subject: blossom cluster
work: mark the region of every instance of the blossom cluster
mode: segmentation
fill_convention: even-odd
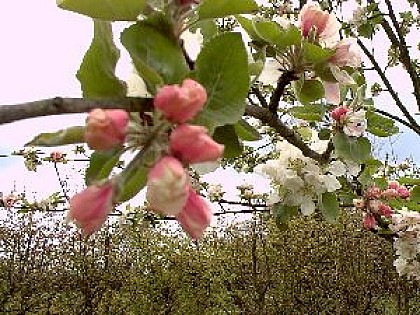
[[[193,125],[186,123],[194,118],[198,112],[202,110],[207,101],[207,94],[205,88],[192,79],[185,79],[181,85],[165,85],[158,92],[154,99],[154,106],[156,110],[166,122],[164,126],[170,126],[169,130],[164,128],[160,133],[169,137],[167,148],[148,171],[146,198],[149,204],[148,208],[154,212],[163,215],[175,216],[185,231],[193,238],[201,237],[211,218],[211,210],[205,201],[192,187],[190,178],[186,169],[190,164],[214,161],[222,156],[224,147],[216,142],[209,136],[205,127]],[[117,176],[112,179],[88,187],[83,191],[71,198],[68,218],[74,221],[81,229],[83,234],[89,235],[98,230],[102,226],[113,207],[118,201],[118,194],[121,178]],[[85,135],[86,141],[91,149],[98,150],[107,150],[123,145],[127,137],[129,117],[125,111],[119,110],[107,110],[95,109],[89,114]],[[159,138],[159,134],[154,137]]]
[[[358,209],[361,209],[364,213],[363,224],[364,228],[370,230],[374,230],[378,228],[378,223],[382,221],[384,218],[388,219],[392,218],[394,211],[387,201],[397,198],[407,199],[410,195],[410,192],[406,186],[400,184],[396,181],[390,181],[385,189],[381,189],[376,186],[372,186],[367,189],[364,194],[363,199],[353,199],[354,206]]]
[[[309,1],[303,7],[299,14],[298,19],[302,35],[309,40],[320,45],[334,50],[334,55],[327,59],[328,67],[334,79],[330,81],[324,80],[323,84],[327,101],[336,105],[340,103],[340,84],[345,85],[355,84],[355,82],[343,67],[349,67],[356,68],[361,65],[361,55],[356,42],[354,38],[339,39],[339,31],[340,25],[334,13],[330,13],[321,9],[318,3]]]
[[[411,277],[419,281],[420,279],[420,213],[413,211],[406,210],[400,210],[396,213],[392,215],[392,224],[389,225],[390,228],[397,236],[394,241],[393,245],[396,251],[398,258],[393,262],[399,275],[405,275],[409,278]]]
[[[273,204],[280,202],[289,206],[298,206],[302,214],[309,215],[313,213],[316,207],[315,200],[322,194],[326,192],[333,192],[342,187],[337,177],[343,176],[347,172],[346,165],[340,161],[335,161],[326,167],[319,166],[317,162],[310,158],[304,156],[300,150],[286,141],[282,141],[277,144],[276,149],[278,153],[278,158],[266,162],[256,167],[256,172],[267,175],[272,181],[275,190],[271,196],[269,202]]]

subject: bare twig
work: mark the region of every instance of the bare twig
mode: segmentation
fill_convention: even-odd
[[[402,33],[401,28],[398,22],[390,0],[385,0],[388,9],[388,13],[391,20],[392,24],[395,29],[397,36],[395,34],[392,30],[386,19],[383,19],[382,25],[387,35],[391,41],[393,45],[399,48],[399,58],[409,75],[412,82],[417,103],[419,109],[420,111],[420,80],[414,67],[411,60],[404,34]]]
[[[415,132],[420,136],[420,127],[404,105],[400,99],[397,93],[394,89],[384,72],[378,63],[373,55],[368,49],[360,39],[356,39],[359,45],[365,54],[369,59],[384,84],[392,97],[397,106],[407,119],[410,126],[409,128]]]
[[[13,105],[0,105],[0,125],[30,118],[63,114],[82,113],[88,112],[94,108],[111,109],[124,109],[131,112],[143,112],[152,109],[152,99],[146,98],[132,98],[110,99],[102,100],[98,99],[94,100],[90,100],[78,98],[65,98],[57,97],[54,98],[19,104]]]
[[[329,160],[330,154],[333,148],[331,143],[328,147],[327,151],[322,154],[320,154],[310,148],[302,139],[299,134],[298,134],[291,129],[283,122],[273,113],[268,109],[253,105],[247,105],[246,108],[245,114],[253,117],[259,120],[273,128],[287,141],[301,150],[304,156],[309,157],[317,161],[321,164],[325,163]]]

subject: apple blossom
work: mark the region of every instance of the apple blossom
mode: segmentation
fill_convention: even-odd
[[[389,205],[382,203],[379,207],[379,214],[387,218],[389,218],[391,217],[393,213],[392,209]]]
[[[183,124],[175,128],[170,135],[170,151],[172,155],[178,158],[183,162],[188,164],[193,163],[199,163],[203,162],[214,161],[221,157],[223,153],[224,146],[217,143],[209,136],[205,127]]]
[[[331,113],[331,117],[335,120],[341,124],[343,123],[346,117],[346,115],[349,111],[349,108],[346,106],[337,106]]]
[[[366,188],[365,194],[364,194],[366,198],[371,199],[376,199],[380,198],[381,194],[381,192],[380,188],[375,186],[372,186],[367,189]]]
[[[361,54],[358,48],[358,46],[355,38],[346,38],[334,46],[335,54],[327,61],[339,67],[343,67],[347,66],[355,68],[359,67],[361,64]]]
[[[199,239],[203,234],[205,230],[210,223],[212,215],[212,213],[208,205],[205,200],[201,197],[191,188],[190,188],[188,196],[186,203],[184,207],[180,213],[176,215],[176,217],[181,226],[187,233],[191,237],[195,239]]]
[[[188,176],[181,163],[177,159],[167,156],[162,158],[149,170],[148,177],[146,197],[152,209],[158,213],[169,215],[177,215],[182,209],[187,201],[189,186]]]
[[[322,83],[324,88],[325,98],[327,102],[332,104],[336,104],[336,105],[340,103],[340,86],[338,82],[323,81]]]
[[[400,187],[400,185],[398,181],[389,181],[388,184],[388,188],[396,190]]]
[[[303,37],[308,37],[312,31],[314,32],[316,37],[329,46],[331,43],[335,43],[339,36],[338,32],[340,27],[340,25],[333,13],[329,13],[326,11],[322,11],[318,3],[310,1],[305,4],[299,14],[298,19],[302,33]]]
[[[73,196],[70,200],[70,209],[67,216],[68,220],[74,221],[76,225],[80,228],[83,235],[87,236],[99,230],[106,220],[113,207],[114,186],[112,182],[106,182],[105,184],[99,185],[91,185],[81,192]]]
[[[382,191],[381,196],[386,199],[391,199],[395,198],[399,196],[398,191],[395,189],[389,188]]]
[[[110,110],[94,109],[88,115],[85,133],[85,139],[89,147],[94,150],[107,150],[123,144],[126,136],[126,132],[129,118],[127,112],[123,110]]]
[[[361,109],[362,110],[355,111],[351,111],[346,114],[345,124],[344,125],[343,130],[346,135],[354,137],[358,137],[362,136],[366,129],[366,126],[365,111]]]
[[[365,205],[365,203],[364,199],[353,199],[353,206],[354,204],[355,208],[360,209],[364,209]]]
[[[397,192],[399,196],[400,197],[406,199],[406,198],[410,197],[410,191],[404,186],[400,186],[397,190]]]
[[[207,100],[207,93],[204,87],[197,82],[191,79],[185,79],[181,86],[177,85],[165,85],[160,89],[154,99],[154,104],[155,108],[162,112],[163,116],[170,121],[176,123],[184,123],[187,121],[192,119],[204,106]]]

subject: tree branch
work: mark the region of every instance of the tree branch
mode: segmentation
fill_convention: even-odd
[[[397,20],[391,3],[389,0],[384,0],[388,8],[389,16],[391,19],[392,24],[397,32],[397,36],[396,36],[388,22],[385,18],[383,20],[381,24],[385,32],[393,45],[399,49],[399,58],[405,69],[408,73],[412,82],[415,96],[419,110],[420,110],[420,80],[412,63],[405,39],[404,35],[402,34],[401,29]]]
[[[284,93],[286,87],[293,81],[297,80],[298,78],[294,72],[295,71],[286,71],[282,73],[282,74],[278,79],[276,88],[273,93],[271,97],[270,102],[268,106],[269,110],[274,114],[276,114],[281,97]]]
[[[313,150],[303,141],[301,137],[286,125],[273,113],[268,109],[253,105],[247,105],[246,107],[245,114],[253,117],[260,120],[264,123],[272,127],[287,141],[301,150],[304,156],[311,158],[322,164],[326,163],[329,160],[330,154],[333,148],[331,142],[326,151],[322,155]]]
[[[148,98],[126,98],[111,100],[110,99],[102,100],[98,99],[94,100],[88,100],[80,98],[65,98],[58,97],[54,98],[37,101],[13,105],[0,105],[0,125],[30,118],[63,114],[84,113],[96,108],[109,109],[124,109],[130,112],[143,112],[152,109],[152,99]]]
[[[407,119],[410,125],[410,129],[420,135],[420,127],[415,120],[408,111],[401,101],[393,87],[378,63],[372,53],[371,53],[360,39],[356,39],[359,45],[372,64],[375,70],[378,74],[398,107]]]

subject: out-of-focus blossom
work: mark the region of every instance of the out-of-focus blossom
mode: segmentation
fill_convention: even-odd
[[[73,196],[70,200],[70,209],[67,216],[68,220],[74,221],[77,226],[81,229],[83,235],[87,236],[99,230],[106,220],[113,207],[114,186],[112,182],[108,182],[102,185],[91,185],[81,192]]]
[[[365,207],[365,203],[364,199],[353,199],[353,205],[358,209],[363,209]]]
[[[318,3],[310,1],[305,4],[299,14],[298,19],[303,36],[308,37],[313,31],[317,38],[328,46],[330,46],[334,43],[336,43],[339,36],[338,32],[339,32],[340,25],[333,13],[329,13],[326,11],[322,11]]]
[[[192,238],[197,239],[201,238],[205,230],[211,221],[212,213],[208,205],[205,200],[201,197],[192,189],[189,190],[188,198],[184,207],[180,213],[176,217],[181,226],[188,235]]]
[[[381,196],[386,199],[391,199],[395,198],[399,196],[398,191],[395,189],[389,188],[382,191]]]
[[[399,197],[403,198],[405,199],[410,197],[410,191],[406,188],[408,187],[402,186],[400,186],[397,190]]]
[[[347,66],[355,68],[359,67],[361,64],[361,56],[360,51],[357,44],[356,39],[352,38],[346,38],[338,43],[334,48],[336,53],[327,61],[339,67],[343,67]]]
[[[129,117],[127,112],[123,110],[110,110],[94,109],[88,115],[85,133],[85,139],[89,147],[94,150],[107,150],[123,144],[125,140]]]
[[[170,150],[171,154],[187,164],[214,161],[221,157],[223,153],[224,146],[217,143],[209,136],[205,127],[185,124],[179,126],[173,130],[170,136]]]
[[[194,117],[198,112],[202,110],[207,100],[207,93],[204,87],[197,82],[191,79],[185,79],[181,86],[177,85],[165,85],[160,89],[154,99],[154,105],[164,116],[168,120],[175,123],[184,123]]]
[[[189,186],[188,176],[181,163],[177,159],[167,156],[160,159],[150,170],[148,175],[147,190],[146,197],[152,209],[158,213],[168,215],[177,215],[185,205],[188,196]]]

